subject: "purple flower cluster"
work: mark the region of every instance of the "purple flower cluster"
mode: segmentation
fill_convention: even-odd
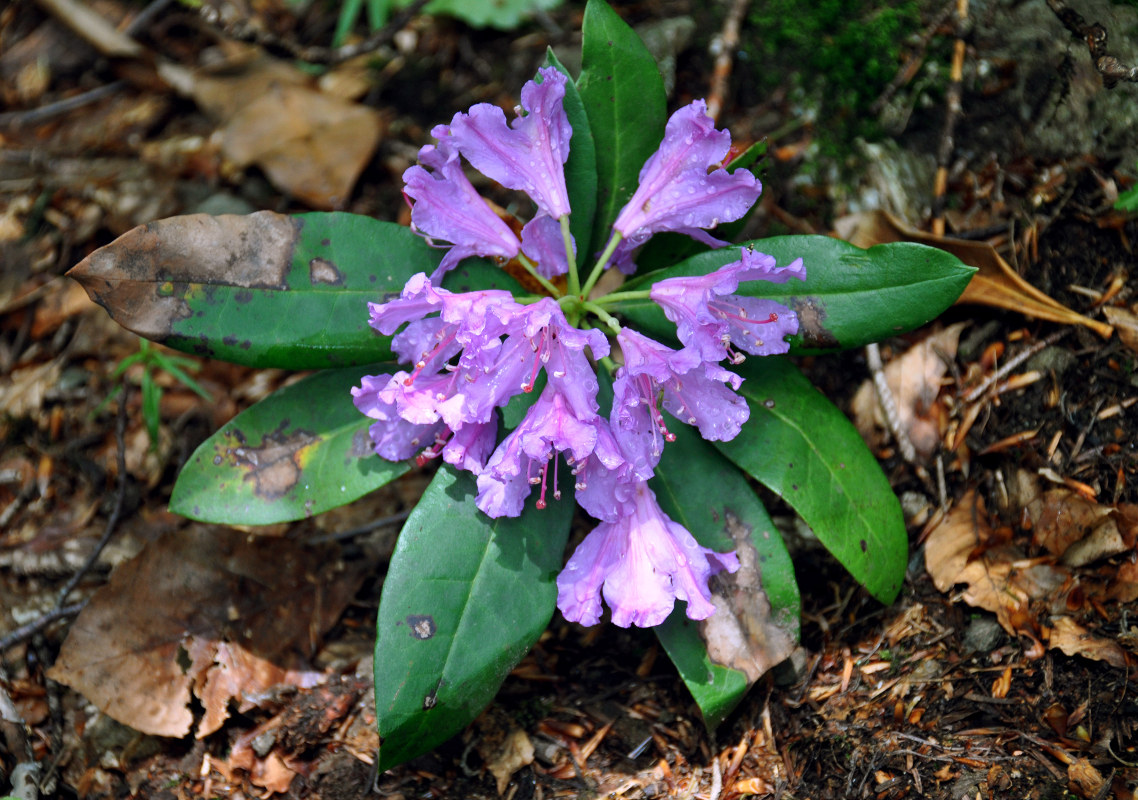
[[[783,353],[799,325],[795,313],[775,302],[736,294],[741,281],[804,279],[801,260],[779,269],[771,257],[743,248],[740,259],[703,276],[661,280],[647,294],[678,327],[679,351],[623,326],[604,310],[605,298],[587,296],[597,274],[609,265],[631,272],[633,251],[654,233],[673,230],[719,246],[705,229],[740,218],[760,195],[760,183],[745,169],[731,173],[719,166],[730,148],[729,133],[715,130],[702,101],[693,102],[670,117],[662,144],[641,169],[639,187],[615,221],[612,238],[584,290],[522,299],[497,289],[456,294],[437,286],[442,275],[466,256],[518,259],[541,278],[570,273],[570,287],[577,287],[576,245],[567,231],[570,208],[564,173],[572,131],[563,107],[566,77],[547,67],[524,87],[518,117],[509,125],[499,108],[482,103],[431,131],[439,144],[421,148],[419,162],[404,174],[414,230],[449,247],[434,275],[416,274],[396,299],[370,305],[372,327],[393,338],[392,349],[410,369],[367,378],[351,392],[360,411],[377,421],[369,428],[377,454],[390,460],[438,458],[477,477],[477,507],[491,517],[518,516],[535,488],[537,509],[558,498],[560,463],[572,473],[576,501],[600,523],[575,550],[558,579],[558,606],[567,618],[590,626],[600,620],[604,596],[616,625],[654,626],[664,621],[677,599],[685,601],[690,619],[705,619],[715,611],[707,581],[713,573],[738,569],[737,558],[698,545],[691,533],[664,514],[648,486],[667,442],[674,440],[663,411],[715,442],[733,439],[748,419],[749,407],[737,393],[742,379],[722,366],[752,355]],[[537,210],[518,238],[478,194],[464,173],[461,159],[502,186],[527,193]],[[519,425],[499,440],[500,407],[542,387]],[[614,363],[614,402],[606,417],[599,406],[597,369]],[[611,333],[620,353],[611,359]]]

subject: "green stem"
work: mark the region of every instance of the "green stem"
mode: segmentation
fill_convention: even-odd
[[[650,299],[650,290],[637,291],[615,292],[606,294],[592,302],[604,305],[609,305],[614,303],[632,300],[637,300]]]
[[[561,296],[560,290],[552,283],[537,272],[534,264],[527,258],[523,255],[519,253],[517,257],[519,262],[523,267],[541,286],[547,290],[552,297],[557,298]]]
[[[608,265],[609,260],[618,245],[623,238],[621,233],[614,230],[599,260],[593,269],[580,293],[581,298],[587,298],[592,289]]]
[[[569,215],[567,214],[560,218],[560,225],[567,257],[568,268],[567,279],[568,294],[579,295],[580,285],[575,257],[572,238],[569,225]]]
[[[602,321],[607,325],[614,334],[619,334],[622,328],[617,319],[604,310],[601,306],[596,303],[588,301],[584,301],[581,307],[597,316]]]

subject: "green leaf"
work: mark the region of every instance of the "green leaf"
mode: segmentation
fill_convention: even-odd
[[[503,680],[545,630],[556,603],[556,575],[560,569],[574,507],[570,489],[543,511],[534,509],[532,499],[520,517],[491,519],[475,507],[476,480],[443,464],[401,532],[383,588],[377,625],[375,672],[377,718],[380,740],[379,767],[381,771],[428,751],[461,730],[491,701]]]
[[[668,425],[677,438],[666,447],[652,484],[662,508],[668,516],[688,529],[701,545],[724,552],[749,543],[755,551],[749,562],[740,550],[740,560],[747,573],[739,576],[752,585],[739,601],[739,593],[717,592],[716,605],[726,605],[744,635],[731,641],[748,643],[747,651],[735,650],[730,659],[717,652],[716,658],[708,653],[706,625],[688,620],[681,606],[655,631],[700,708],[708,728],[713,730],[737,705],[753,682],[743,670],[745,666],[754,676],[783,660],[798,638],[801,603],[792,561],[779,533],[745,476],[688,426],[677,423]],[[730,579],[721,575],[712,586],[726,587]],[[757,589],[766,594],[766,603],[758,596]]]
[[[803,257],[807,278],[805,282],[791,278],[785,285],[753,280],[740,284],[739,294],[770,298],[785,304],[798,314],[801,331],[790,339],[792,353],[805,353],[857,347],[922,326],[939,315],[961,294],[976,270],[943,250],[913,243],[887,243],[865,250],[838,239],[821,236],[784,236],[750,242],[745,245],[775,257],[780,267]],[[698,254],[669,268],[659,270],[629,282],[620,291],[647,290],[654,282],[671,277],[703,275],[739,258],[738,246]],[[661,309],[648,298],[618,303],[613,306],[643,332],[669,340],[675,338],[675,326],[666,319]]]
[[[535,12],[553,9],[560,4],[562,0],[433,0],[423,9],[424,13],[435,15],[449,15],[475,27],[489,26],[499,29],[510,29],[518,27],[524,19],[530,16]],[[394,5],[400,8],[408,7],[414,0],[395,0]]]
[[[151,369],[147,368],[143,373],[140,382],[142,401],[142,411],[152,448],[157,447],[160,423],[160,405],[162,390],[154,380]]]
[[[569,157],[565,165],[565,175],[571,210],[570,227],[578,248],[578,258],[584,258],[589,254],[586,248],[590,242],[597,201],[597,170],[595,145],[582,99],[566,68],[562,65],[551,48],[547,50],[546,62],[570,78],[565,87],[564,108],[573,132],[571,139]]]
[[[200,214],[169,218],[134,229],[92,254],[69,272],[119,324],[142,336],[183,351],[252,366],[303,369],[352,366],[391,359],[390,338],[378,335],[369,325],[368,302],[381,302],[397,295],[411,275],[436,269],[442,254],[405,227],[348,213],[311,213],[291,217],[266,211],[245,216]],[[469,259],[448,275],[444,286],[496,283],[511,288],[518,286],[508,275],[478,259]]]
[[[261,525],[303,518],[346,504],[406,473],[408,464],[385,461],[374,453],[367,430],[372,421],[355,408],[349,391],[366,375],[395,371],[389,364],[319,372],[278,391],[238,415],[199,446],[178,477],[170,502],[171,511],[197,520],[230,524]]]
[[[730,442],[718,442],[714,445],[738,466],[779,495],[799,513],[821,542],[872,595],[884,603],[891,603],[900,590],[907,563],[907,537],[900,505],[884,474],[852,424],[784,357],[749,358],[736,370],[745,380],[739,392],[747,401],[752,415],[738,436]]]
[[[708,731],[714,731],[743,698],[751,685],[745,673],[713,662],[708,654],[706,644],[700,635],[698,623],[687,618],[685,613],[686,603],[677,603],[677,607],[665,621],[654,629],[657,637],[680,674],[681,678],[699,707]]]
[[[637,34],[602,0],[589,0],[583,20],[582,69],[578,85],[596,147],[598,208],[590,246],[586,248],[583,241],[577,242],[580,252],[593,253],[604,247],[618,213],[637,188],[639,171],[662,141],[666,117],[666,98],[663,82],[654,59]]]

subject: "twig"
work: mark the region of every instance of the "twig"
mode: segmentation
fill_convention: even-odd
[[[1011,358],[1002,366],[980,384],[968,392],[962,399],[966,402],[973,402],[986,392],[994,383],[1002,379],[1028,359],[1035,354],[1056,343],[1070,332],[1071,328],[1066,328],[1032,345]]]
[[[0,113],[0,127],[17,128],[21,126],[38,124],[56,117],[97,102],[120,91],[128,85],[127,81],[119,80],[70,97],[35,108],[26,110]]]
[[[866,348],[867,361],[871,372],[879,403],[884,413],[888,427],[904,460],[911,465],[916,462],[915,448],[903,427],[901,423],[896,403],[885,376],[878,343],[870,343]]]
[[[716,121],[725,103],[728,80],[732,71],[734,54],[738,46],[741,23],[750,0],[732,0],[721,34],[713,39],[710,48],[715,57],[715,62],[710,89],[707,101],[707,114]]]
[[[128,35],[118,30],[100,14],[77,0],[37,0],[40,5],[58,19],[79,37],[90,44],[101,54],[108,57],[139,58],[145,54],[145,48]]]
[[[74,604],[50,610],[38,618],[10,632],[0,639],[0,654],[14,646],[29,639],[51,623],[64,618],[76,615],[86,607],[89,601],[85,600]]]
[[[366,534],[383,527],[405,521],[409,516],[411,512],[408,510],[371,521],[361,526],[344,531],[323,534],[307,540],[308,544],[318,544],[333,541],[340,541],[353,538],[357,536]]]
[[[1105,88],[1111,89],[1121,80],[1138,83],[1138,67],[1128,67],[1116,58],[1107,54],[1106,49],[1108,38],[1108,31],[1099,23],[1087,24],[1083,17],[1060,0],[1047,0],[1048,5],[1065,27],[1076,37],[1086,42],[1095,68],[1100,74]]]
[[[283,51],[294,58],[311,63],[334,65],[375,51],[387,44],[426,4],[429,0],[415,0],[385,26],[362,41],[333,48],[318,46],[307,46],[275,35],[258,27],[247,19],[226,18],[221,11],[209,4],[203,4],[200,10],[201,17],[210,25],[217,28],[228,37],[242,41],[255,43],[271,50]]]
[[[948,167],[954,148],[954,130],[962,110],[962,85],[963,65],[966,48],[964,36],[968,15],[968,0],[956,0],[956,37],[950,78],[951,82],[946,95],[946,116],[937,156],[937,166],[932,207],[932,233],[943,237],[945,229],[944,213],[946,201]]]
[[[875,115],[880,114],[899,89],[913,77],[919,64],[923,59],[929,43],[938,30],[945,22],[953,11],[954,2],[949,2],[922,34],[916,46],[905,62],[898,70],[894,77],[870,107],[870,112]]]
[[[116,528],[124,506],[127,482],[127,472],[125,460],[125,433],[127,421],[126,407],[127,393],[126,384],[124,383],[121,394],[115,432],[117,446],[118,486],[114,506],[101,538],[87,560],[71,578],[58,595],[56,609],[62,606],[67,597],[85,575],[93,567],[102,551],[108,543]]]

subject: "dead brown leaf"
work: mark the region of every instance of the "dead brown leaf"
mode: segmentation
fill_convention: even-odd
[[[990,545],[993,534],[982,499],[971,489],[930,533],[926,543],[926,568],[939,591],[946,592],[956,585],[963,584],[962,598],[971,605],[992,611],[1006,631],[1014,635],[1021,632],[1036,636],[1040,625],[1030,608],[1031,602],[1051,595],[1067,579],[1068,571],[1050,564],[1027,560],[1019,549],[1009,543]]]
[[[1108,322],[1114,326],[1122,343],[1133,352],[1138,352],[1138,316],[1129,309],[1112,306],[1103,306],[1103,312]]]
[[[222,153],[239,167],[257,163],[276,187],[316,208],[332,209],[344,206],[355,183],[377,147],[382,131],[380,115],[373,109],[313,88],[310,78],[291,65],[251,48],[238,48],[222,70],[192,72],[169,64],[160,69],[163,78],[191,97],[222,126]]]
[[[374,110],[305,87],[288,84],[276,84],[265,94],[231,118],[225,127],[222,145],[224,154],[239,166],[257,163],[277,187],[317,208],[332,209],[344,206],[358,177],[374,152],[381,134],[380,118]]]
[[[895,401],[901,427],[908,435],[920,460],[927,459],[939,446],[946,420],[935,404],[948,366],[946,361],[955,357],[960,335],[967,323],[958,323],[931,334],[885,366],[884,374]],[[857,430],[871,447],[879,446],[886,423],[871,380],[865,380],[851,402]]]
[[[227,718],[230,700],[246,711],[275,684],[311,685],[323,676],[306,670],[304,658],[313,654],[319,635],[333,624],[360,584],[365,565],[346,566],[335,558],[336,550],[312,548],[288,540],[251,538],[241,532],[213,526],[195,525],[163,535],[115,571],[72,626],[50,675],[55,680],[75,688],[109,716],[147,734],[181,737],[187,734],[194,719],[188,705],[192,689],[207,711],[197,731],[199,738],[215,729]]]
[[[1125,651],[1116,641],[1094,635],[1069,616],[1056,616],[1051,619],[1049,646],[1068,655],[1079,655],[1095,660],[1104,661],[1117,668],[1126,668],[1128,659]]]
[[[716,610],[712,617],[700,622],[698,626],[712,662],[742,671],[752,683],[791,654],[795,645],[794,639],[772,614],[770,604],[762,587],[761,567],[756,550],[752,542],[753,529],[726,510],[726,529],[735,542],[740,568],[733,574],[721,573],[713,585],[712,592]]]
[[[1114,332],[1112,326],[1076,313],[1051,298],[1021,278],[990,244],[937,236],[910,228],[883,210],[848,215],[835,224],[835,229],[840,236],[855,245],[867,248],[879,243],[910,241],[937,247],[951,253],[978,270],[957,302],[981,304],[1011,310],[1032,317],[1067,324],[1082,324],[1106,339]]]
[[[487,761],[487,768],[495,778],[499,795],[504,793],[514,773],[523,767],[533,763],[535,753],[533,745],[525,731],[518,728],[513,728],[506,737],[500,748]]]
[[[1106,781],[1099,770],[1085,758],[1078,758],[1068,765],[1068,773],[1069,789],[1080,797],[1090,800],[1104,796],[1103,790],[1106,786]]]

